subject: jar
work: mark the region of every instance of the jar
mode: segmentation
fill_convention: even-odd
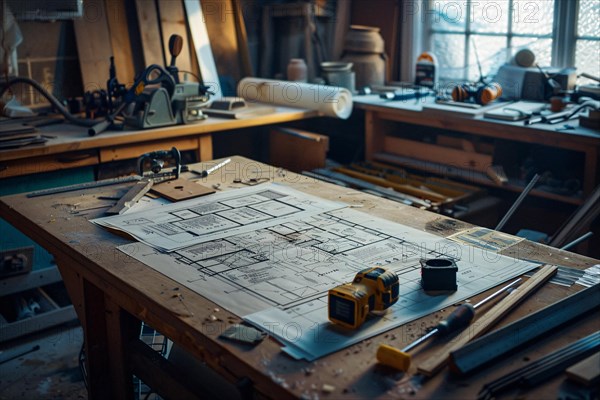
[[[293,58],[289,62],[287,68],[287,79],[290,81],[307,82],[307,66],[304,59]]]
[[[384,41],[380,33],[380,28],[358,25],[351,25],[349,30],[345,38],[343,52],[341,60],[345,62],[350,62],[354,64],[355,80],[355,86],[359,89],[373,85],[385,85],[387,57],[384,51]]]

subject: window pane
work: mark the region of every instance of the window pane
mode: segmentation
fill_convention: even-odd
[[[578,22],[578,36],[600,36],[600,1],[596,0],[580,0]]]
[[[464,80],[464,59],[465,55],[464,46],[464,35],[456,34],[432,34],[432,52],[437,56],[440,68],[440,77],[447,78],[453,80]]]
[[[600,41],[578,40],[576,44],[575,64],[578,73],[585,72],[596,77],[600,77]],[[579,84],[586,83],[596,83],[598,82],[581,78],[578,81]]]
[[[517,34],[524,34],[547,35],[552,34],[552,29],[554,17],[554,0],[539,0],[535,1],[514,1],[512,10],[513,12],[512,18],[513,28],[513,32]]]
[[[472,30],[480,32],[508,33],[508,9],[509,3],[508,1],[486,0],[479,0],[472,3],[471,13]]]
[[[522,49],[527,48],[531,50],[535,55],[535,63],[538,63],[540,66],[545,67],[552,65],[551,64],[552,39],[528,38],[518,37],[512,39],[513,54]]]
[[[433,30],[456,31],[465,31],[466,27],[466,11],[465,2],[459,2],[455,0],[435,0],[429,2],[427,13],[431,19],[431,26]]]
[[[487,77],[495,75],[499,66],[505,63],[507,58],[506,54],[507,40],[506,36],[489,36],[473,35],[469,45],[469,63],[467,76],[470,81],[475,81],[480,79],[479,69],[477,65],[477,59],[475,53],[476,48],[481,65],[483,76]],[[475,43],[475,48],[473,43]]]

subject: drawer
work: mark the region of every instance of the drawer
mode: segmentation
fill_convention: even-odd
[[[180,152],[186,150],[196,150],[199,146],[197,137],[186,137],[188,138],[172,139],[168,139],[149,142],[141,144],[136,144],[108,147],[100,149],[100,162],[103,163],[120,160],[135,159],[143,154],[154,151],[163,150],[169,150],[173,147],[176,147]]]
[[[23,159],[5,161],[0,163],[0,178],[4,178],[20,176],[67,169],[81,167],[97,165],[99,162],[98,153],[95,151],[78,152],[74,152],[52,155]]]

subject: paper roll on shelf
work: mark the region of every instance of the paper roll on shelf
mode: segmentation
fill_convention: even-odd
[[[347,119],[350,115],[352,111],[352,93],[345,88],[316,84],[266,79],[251,77],[247,77],[240,81],[237,88],[237,94],[248,102],[253,102],[264,103],[297,108],[302,108],[316,110],[327,116]]]

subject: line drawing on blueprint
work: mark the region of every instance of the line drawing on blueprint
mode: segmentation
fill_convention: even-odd
[[[91,222],[110,228],[123,231],[140,241],[162,250],[171,251],[195,244],[238,233],[247,232],[293,219],[301,219],[312,215],[347,206],[342,203],[324,200],[317,197],[304,194],[282,185],[269,184],[256,187],[251,187],[215,194],[208,198],[201,197],[135,212],[95,219]]]
[[[159,251],[141,243],[134,243],[118,247],[123,251],[270,333],[285,344],[284,351],[295,357],[312,360],[465,299],[532,269],[538,265],[501,256],[496,253],[467,246],[415,229],[347,208],[320,213],[298,220],[286,220],[279,224],[222,237],[167,253]],[[347,331],[330,323],[327,318],[327,293],[330,288],[352,280],[358,271],[373,265],[385,266],[398,274],[400,281],[400,298],[383,317],[370,317],[360,330]],[[430,296],[422,291],[420,285],[420,259],[450,256],[459,266],[457,277],[459,289],[450,295]]]

